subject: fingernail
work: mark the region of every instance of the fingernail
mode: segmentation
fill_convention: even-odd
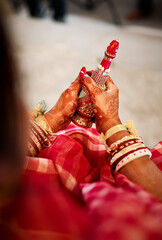
[[[84,76],[86,72],[86,68],[84,67],[83,66],[79,74],[82,78]]]

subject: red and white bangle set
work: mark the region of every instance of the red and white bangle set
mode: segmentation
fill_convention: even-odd
[[[148,156],[151,157],[151,153],[149,149],[144,145],[143,141],[140,137],[132,135],[129,135],[114,143],[109,147],[107,147],[108,159],[110,165],[114,171],[118,171],[125,165],[136,159],[144,156]]]

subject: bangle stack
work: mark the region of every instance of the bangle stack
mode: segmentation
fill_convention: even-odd
[[[30,156],[36,156],[42,149],[51,145],[51,143],[55,138],[55,136],[57,136],[52,130],[48,122],[44,116],[43,116],[45,112],[46,108],[46,105],[44,101],[42,101],[30,114],[32,118],[32,119],[30,122],[30,139],[28,143],[28,149]]]
[[[57,134],[53,133],[53,132],[49,124],[44,116],[42,116],[44,115],[40,116],[35,119],[35,123],[44,131],[47,136],[57,136]]]
[[[151,159],[151,153],[149,149],[145,146],[141,137],[134,135],[129,131],[132,135],[125,136],[125,137],[119,140],[114,143],[109,147],[106,145],[106,139],[118,132],[124,130],[128,131],[128,127],[126,130],[125,126],[117,125],[107,131],[104,138],[102,134],[101,138],[106,147],[108,158],[109,163],[113,171],[118,171],[124,166],[132,161],[136,159],[145,156],[149,156]],[[134,127],[133,123],[131,120],[131,124],[134,133],[138,133],[137,132]]]
[[[111,167],[114,171],[118,171],[125,165],[136,159],[144,156],[148,156],[151,157],[151,153],[149,149],[144,145],[143,141],[140,137],[132,135],[131,135],[123,138],[114,143],[109,147],[107,147],[108,159],[109,163]]]
[[[38,125],[35,121],[31,120],[30,123],[30,138],[28,143],[28,147],[29,155],[31,156],[35,156],[45,147],[51,146],[50,145],[51,142],[50,139],[44,130],[39,126]]]
[[[52,141],[53,141],[52,137],[57,135],[53,133],[48,123],[44,117],[44,116],[39,117],[34,120],[31,120],[30,123],[31,128],[30,129],[30,140],[28,144],[28,146],[29,154],[32,156],[36,156],[43,148],[48,147],[50,146]]]

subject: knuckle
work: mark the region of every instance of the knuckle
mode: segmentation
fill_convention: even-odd
[[[92,80],[91,77],[88,76],[84,79],[85,83],[90,84],[92,84]]]

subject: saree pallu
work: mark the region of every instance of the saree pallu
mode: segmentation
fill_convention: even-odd
[[[67,129],[59,132],[59,134],[53,142],[51,146],[45,149],[39,154],[37,158],[27,158],[22,176],[21,188],[15,199],[4,207],[1,212],[2,219],[0,227],[1,239],[31,239],[50,240],[54,239],[63,240],[75,239],[104,240],[158,240],[162,239],[162,204],[158,201],[150,194],[140,187],[128,180],[125,176],[120,173],[112,173],[108,164],[107,165],[105,147],[99,139],[99,135],[95,129],[83,129],[70,124]],[[152,159],[157,166],[162,170],[162,141],[152,149]]]

